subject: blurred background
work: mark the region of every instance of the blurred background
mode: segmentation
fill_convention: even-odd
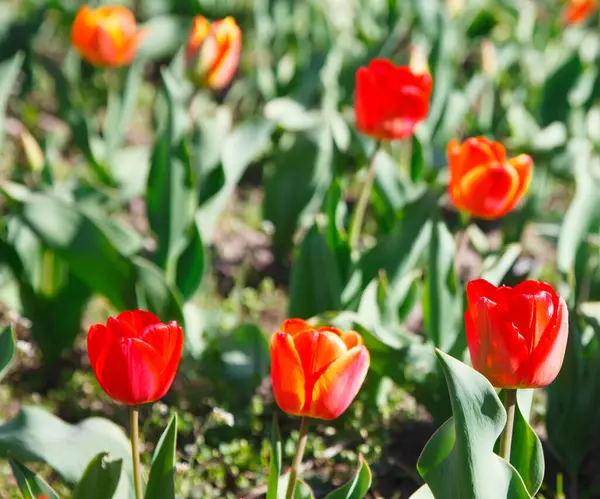
[[[91,440],[75,444],[74,425],[91,416],[105,416],[126,428],[127,410],[106,398],[92,374],[85,348],[87,326],[125,309],[144,308],[185,325],[185,354],[174,386],[162,401],[142,409],[144,439],[150,452],[174,410],[180,415],[177,478],[178,498],[257,498],[265,495],[271,421],[276,408],[270,391],[268,338],[288,315],[363,329],[372,357],[372,369],[355,404],[336,422],[315,424],[304,475],[318,497],[347,479],[362,452],[375,474],[370,498],[405,499],[422,483],[415,467],[421,449],[450,411],[445,385],[432,353],[434,345],[464,360],[466,344],[462,319],[464,282],[478,276],[512,285],[527,278],[549,281],[568,299],[572,317],[569,350],[560,376],[548,391],[535,392],[533,417],[547,454],[546,482],[539,497],[600,498],[599,402],[600,390],[600,222],[600,39],[597,12],[577,24],[566,24],[562,14],[569,2],[557,0],[149,0],[126,2],[148,33],[131,67],[102,71],[83,62],[70,44],[70,26],[82,2],[67,0],[1,0],[0,17],[0,324],[17,323],[17,359],[0,387],[0,456],[21,451],[65,498],[74,479],[65,468]],[[353,98],[356,70],[376,56],[428,67],[435,81],[429,115],[409,144],[391,144],[378,158],[361,258],[353,264],[347,242],[347,223],[365,176],[373,142],[354,131]],[[478,222],[468,227],[469,242],[456,261],[454,236],[465,227],[447,199],[446,142],[484,134],[506,145],[510,157],[525,152],[534,158],[534,178],[525,203],[499,222]],[[185,77],[183,50],[195,14],[214,20],[231,15],[242,28],[244,49],[233,84],[221,92],[195,91]],[[280,425],[288,464],[294,449],[298,420],[281,414]],[[18,497],[8,465],[0,464],[0,498]]]

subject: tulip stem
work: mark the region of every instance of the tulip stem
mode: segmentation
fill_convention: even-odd
[[[135,499],[143,499],[141,468],[139,448],[139,406],[134,405],[130,407],[130,430],[131,446],[133,466],[133,470],[135,493]]]
[[[501,436],[499,452],[500,450],[500,456],[506,461],[510,463],[511,447],[517,399],[517,389],[504,389],[504,404],[507,414],[507,419],[505,428]]]
[[[366,211],[372,188],[374,183],[375,173],[375,159],[381,146],[381,141],[377,141],[375,145],[374,151],[369,161],[367,176],[362,188],[356,207],[350,231],[349,244],[351,251],[356,250],[360,237]]]
[[[298,477],[299,468],[304,454],[308,436],[309,418],[304,416],[301,421],[301,426],[300,426],[298,443],[296,451],[289,474],[289,479],[285,499],[292,499],[294,496],[296,484]]]

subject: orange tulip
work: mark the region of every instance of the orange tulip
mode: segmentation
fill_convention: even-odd
[[[72,44],[77,48],[83,59],[93,65],[103,67],[117,67],[129,64],[134,58],[145,31],[137,29],[133,13],[125,7],[119,6],[104,6],[94,9],[83,5],[79,10],[73,23],[71,36]]]
[[[572,24],[582,22],[595,12],[598,6],[597,0],[571,0],[570,4],[565,10],[563,14],[563,18],[567,23]]]
[[[272,336],[270,344],[271,360],[271,374],[274,396],[279,407],[289,414],[329,420],[339,417],[348,407],[356,396],[365,379],[369,367],[370,357],[361,336],[355,331],[344,332],[332,327],[326,327],[315,329],[301,319],[288,319],[281,325],[281,330]]]
[[[514,208],[526,191],[531,180],[533,163],[530,156],[523,154],[507,160],[504,146],[497,142],[491,141],[483,136],[469,139],[462,144],[455,140],[450,141],[447,147],[450,175],[449,194],[457,209],[465,211],[478,218],[491,219],[500,218]]]
[[[204,16],[197,16],[194,21],[191,33],[187,43],[186,62],[188,76],[193,83],[200,87],[206,87],[217,90],[224,88],[230,83],[237,68],[241,51],[241,31],[234,19],[230,17],[210,23]]]

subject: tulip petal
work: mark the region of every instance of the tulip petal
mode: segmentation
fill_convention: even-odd
[[[213,61],[210,71],[208,75],[207,83],[210,88],[217,89],[221,89],[229,84],[238,66],[241,50],[241,42],[242,38],[240,29],[231,16],[220,21],[216,21],[212,26],[212,31],[217,41],[218,49],[217,57]]]
[[[342,340],[345,344],[348,349],[349,350],[355,347],[364,345],[364,340],[360,334],[352,330],[348,330],[350,331],[341,332],[341,336],[340,336]]]
[[[529,186],[532,178],[533,160],[529,155],[521,154],[511,159],[507,162],[517,171],[520,180],[518,188],[515,194],[515,204],[523,197]]]
[[[160,385],[157,389],[157,394],[158,398],[162,398],[170,388],[175,378],[182,354],[184,337],[182,329],[178,326],[176,322],[171,322],[166,326],[168,330],[167,335],[167,340],[164,352],[160,350],[166,358],[166,365],[161,373]]]
[[[453,198],[458,206],[464,208],[475,216],[482,218],[497,218],[506,214],[515,203],[515,196],[519,188],[520,180],[516,170],[507,164],[493,164],[476,167],[470,170],[462,177],[456,191],[452,191]]]
[[[312,393],[312,403],[309,410],[312,417],[328,420],[334,419],[341,415],[350,405],[358,393],[365,379],[368,369],[370,360],[368,350],[362,346],[353,348],[333,362],[315,383]]]
[[[528,380],[527,387],[537,388],[546,386],[552,382],[558,374],[562,365],[566,349],[568,336],[568,311],[564,299],[558,297],[556,305],[556,312],[532,354],[527,369]]]
[[[300,333],[309,330],[313,329],[307,322],[302,319],[291,318],[284,321],[280,327],[280,331],[282,331],[292,336],[295,336]]]
[[[78,50],[83,51],[89,46],[94,36],[94,31],[97,25],[97,17],[93,10],[86,6],[81,6],[78,11],[72,25],[71,36],[71,42]]]
[[[322,331],[313,330],[306,331],[294,337],[294,344],[302,365],[307,389],[308,391],[325,369],[347,351],[346,345],[338,335],[329,331]]]
[[[97,373],[98,381],[105,392],[115,400],[132,405],[154,401],[160,398],[157,392],[160,385],[160,367],[163,363],[161,354],[149,345],[135,338],[110,343],[101,371]]]
[[[142,333],[150,326],[161,324],[160,319],[155,315],[147,311],[141,310],[135,310],[133,311],[125,311],[119,314],[115,319],[109,318],[107,322],[107,327],[109,327],[116,336],[132,337],[137,338],[141,337]]]
[[[101,324],[94,324],[89,329],[87,339],[87,348],[89,360],[93,370],[97,373],[97,369],[101,370],[103,362],[102,356],[107,350],[110,337],[105,326]]]
[[[299,415],[305,403],[305,380],[299,355],[295,348],[293,338],[289,335],[283,332],[278,332],[273,335],[270,342],[271,364],[271,374],[273,393],[278,406],[287,413]]]

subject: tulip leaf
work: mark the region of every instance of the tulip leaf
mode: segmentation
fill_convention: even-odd
[[[189,229],[187,246],[183,250],[177,261],[176,284],[185,301],[190,300],[198,290],[202,281],[205,269],[205,250],[201,236],[201,231],[196,218]]]
[[[458,290],[458,284],[455,273],[454,265],[455,246],[454,239],[443,221],[434,220],[431,226],[431,233],[429,245],[429,254],[424,293],[423,308],[425,327],[429,338],[435,346],[444,351],[449,351],[455,343],[459,337],[464,337],[460,328],[462,324],[462,294]]]
[[[301,479],[297,479],[296,486],[294,493],[294,499],[315,499],[314,494],[311,488],[305,481]],[[277,499],[285,499],[288,484],[289,480],[289,472],[282,476],[279,482],[278,494]]]
[[[173,76],[166,70],[162,71],[162,88],[167,101],[166,118],[159,133],[152,155],[147,191],[147,209],[150,226],[156,237],[157,249],[154,258],[158,266],[167,270],[168,280],[174,280],[173,270],[171,270],[176,260],[187,245],[187,234],[193,222],[197,199],[195,182],[190,156],[181,136],[185,127],[186,114],[181,91],[177,86]]]
[[[274,126],[272,122],[264,118],[257,119],[243,123],[230,132],[224,141],[221,151],[221,170],[222,186],[216,193],[209,198],[204,200],[200,206],[198,212],[203,239],[210,240],[215,226],[243,174],[249,165],[269,147]]]
[[[353,479],[339,488],[328,494],[325,499],[363,499],[371,487],[372,475],[369,467],[363,456],[361,454],[360,459],[359,468]]]
[[[510,462],[519,473],[525,484],[531,496],[534,497],[542,485],[545,469],[543,449],[540,439],[529,423],[529,416],[533,395],[533,389],[526,390],[518,390],[517,397],[517,406],[515,412],[515,420],[512,441]]]
[[[288,316],[293,317],[308,318],[329,310],[341,310],[342,281],[335,256],[334,256],[318,226],[314,225],[306,234],[300,245],[296,258],[292,266],[290,278],[290,292]],[[315,279],[315,275],[319,275],[320,279]]]
[[[270,221],[274,225],[273,242],[276,251],[283,256],[293,245],[293,237],[299,227],[314,219],[314,215],[322,203],[331,182],[332,142],[329,133],[321,133],[318,140],[313,140],[301,134],[298,135],[293,146],[288,150],[277,152],[274,158],[274,169],[265,186],[265,195],[263,205],[265,219]]]
[[[49,499],[59,499],[59,497],[53,489],[40,477],[13,457],[9,455],[8,458],[13,474],[17,482],[17,485],[24,499],[37,499],[41,495],[45,496]]]
[[[5,114],[5,110],[11,93],[20,69],[24,59],[24,53],[20,52],[16,52],[10,59],[1,61],[0,64],[0,150],[2,149],[6,117]]]
[[[452,406],[453,415],[434,435],[426,445],[417,463],[417,469],[426,482],[435,497],[445,497],[450,489],[455,497],[483,497],[491,499],[530,499],[529,494],[522,479],[516,470],[493,452],[494,444],[502,431],[506,421],[506,413],[493,387],[482,375],[459,361],[436,349],[436,354],[447,382]]]
[[[121,428],[107,419],[99,418],[88,418],[75,425],[68,424],[45,410],[35,407],[24,407],[16,417],[0,426],[0,456],[5,457],[9,452],[18,460],[43,462],[47,464],[69,484],[75,484],[80,480],[86,469],[87,463],[100,452],[107,452],[114,456],[122,459],[129,478],[128,483],[132,483],[130,443],[128,439]]]
[[[564,274],[571,273],[577,251],[581,243],[600,214],[600,187],[598,182],[589,172],[598,165],[598,158],[592,157],[592,147],[590,143],[581,139],[573,139],[569,146],[569,153],[573,156],[576,182],[576,189],[575,194],[564,216],[559,235],[557,250],[557,269]]]
[[[14,329],[11,325],[1,329],[0,330],[0,382],[12,365],[16,349],[16,341]]]
[[[483,265],[487,268],[482,274],[482,278],[493,284],[495,286],[500,286],[504,278],[516,261],[522,252],[522,245],[519,243],[513,243],[506,246],[503,253],[496,258],[491,264],[486,261]]]
[[[118,88],[123,90],[110,93],[107,108],[107,112],[103,127],[103,134],[106,139],[106,148],[108,155],[108,163],[112,165],[112,160],[113,156],[118,150],[122,144],[126,132],[133,117],[138,99],[138,94],[142,81],[144,65],[140,59],[136,59],[127,69],[124,85],[118,85]]]
[[[121,477],[123,465],[123,460],[110,457],[108,454],[103,452],[94,457],[88,465],[81,479],[77,485],[73,493],[72,499],[107,499],[126,498],[127,494],[117,492]]]
[[[153,458],[144,499],[175,499],[175,484],[174,480],[175,476],[176,451],[177,437],[177,415],[174,413],[167,427],[164,431],[157,445]]]
[[[275,412],[273,416],[271,439],[270,461],[266,499],[277,499],[278,495],[278,488],[282,466],[282,443],[278,423],[277,412]]]

